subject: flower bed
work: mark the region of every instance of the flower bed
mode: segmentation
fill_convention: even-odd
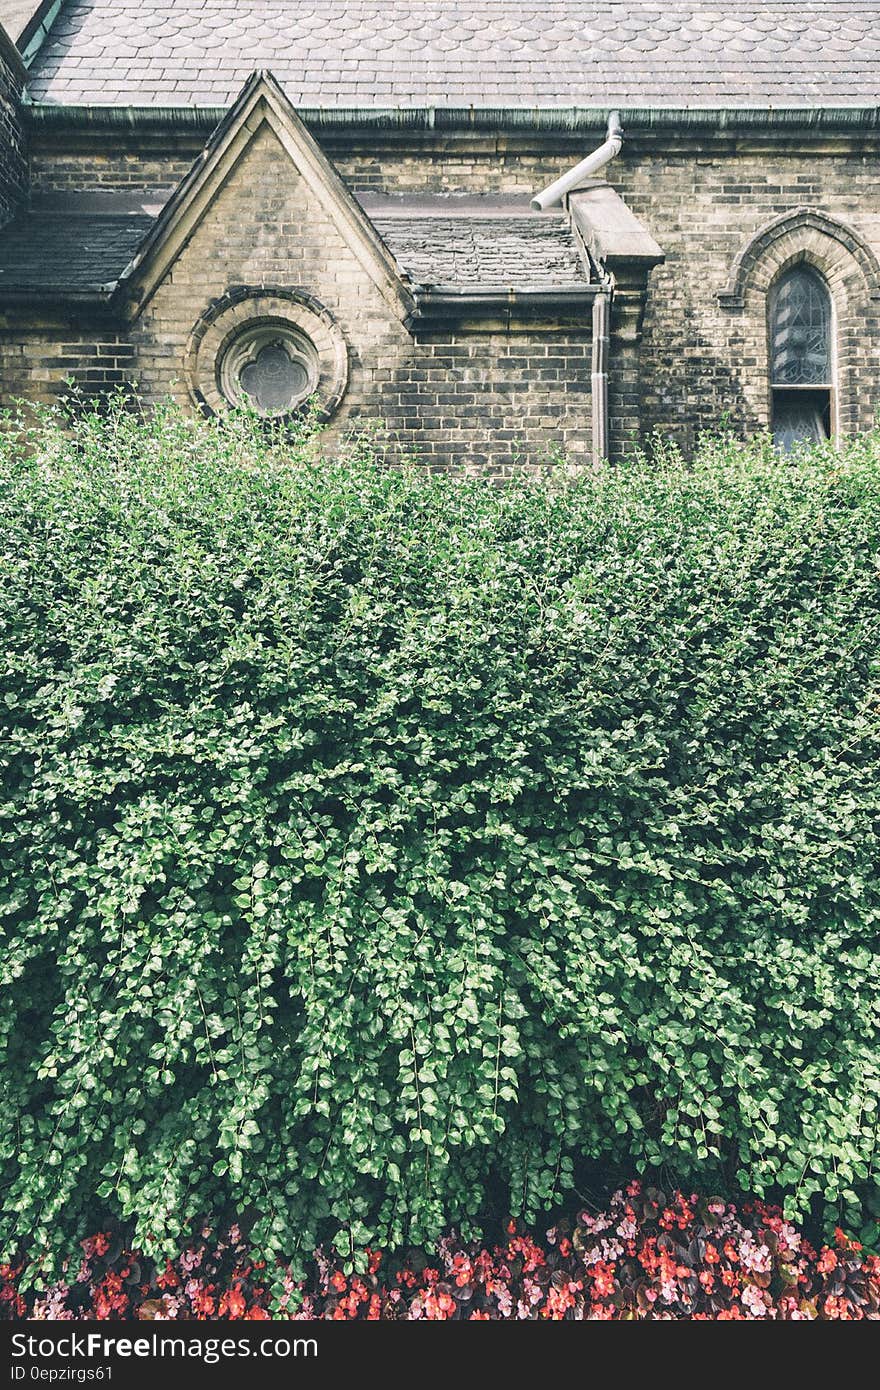
[[[207,1227],[175,1260],[154,1267],[105,1232],[82,1241],[83,1258],[70,1264],[64,1280],[39,1293],[22,1291],[24,1265],[0,1267],[0,1316],[9,1319],[262,1319],[513,1320],[517,1319],[666,1320],[880,1320],[880,1259],[838,1230],[833,1245],[817,1249],[775,1208],[757,1200],[736,1206],[719,1198],[663,1193],[634,1181],[613,1196],[604,1212],[581,1211],[572,1223],[559,1223],[539,1241],[510,1221],[503,1241],[489,1248],[466,1244],[453,1235],[441,1240],[432,1255],[411,1250],[405,1259],[391,1261],[372,1250],[363,1273],[344,1273],[340,1260],[317,1254],[308,1283],[298,1283],[284,1271],[271,1280],[264,1262],[254,1261],[239,1227],[218,1236]]]

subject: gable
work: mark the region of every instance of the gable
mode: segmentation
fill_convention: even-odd
[[[201,224],[222,198],[225,190],[237,184],[248,191],[257,186],[252,174],[243,172],[255,151],[271,149],[277,159],[273,176],[280,192],[298,183],[297,197],[325,221],[397,318],[404,320],[412,310],[412,300],[400,277],[396,263],[358,203],[353,198],[270,74],[260,73],[254,75],[188,175],[177,188],[120,279],[116,300],[129,318],[139,314],[199,231]],[[279,238],[279,228],[267,220],[258,230],[261,237]]]

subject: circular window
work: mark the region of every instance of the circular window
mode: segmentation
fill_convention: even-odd
[[[186,367],[191,397],[204,414],[217,414],[232,407],[248,406],[273,421],[292,419],[309,402],[314,402],[319,418],[328,419],[340,403],[348,382],[348,354],[344,336],[329,311],[315,298],[299,290],[236,288],[211,305],[192,330],[187,350]]]
[[[218,362],[219,387],[226,400],[235,405],[249,405],[268,419],[289,414],[303,404],[317,389],[320,373],[318,358],[314,344],[304,335],[284,326],[259,324],[234,337]]]

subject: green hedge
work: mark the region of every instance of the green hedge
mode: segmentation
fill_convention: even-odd
[[[782,462],[768,446],[709,441],[692,467],[662,451],[652,461],[501,487],[380,468],[366,456],[321,460],[309,439],[273,445],[246,419],[196,426],[169,410],[145,424],[121,409],[4,438],[0,466],[0,867],[2,1096],[0,1102],[1,1256],[23,1238],[59,1253],[108,1214],[132,1223],[134,1241],[149,1250],[173,1247],[200,1213],[251,1212],[257,1248],[305,1251],[342,1230],[341,1242],[429,1240],[451,1221],[473,1230],[491,1190],[527,1218],[569,1193],[581,1160],[656,1167],[703,1182],[785,1193],[792,1213],[820,1195],[852,1223],[872,1185],[880,1075],[876,959],[880,814],[880,439]]]

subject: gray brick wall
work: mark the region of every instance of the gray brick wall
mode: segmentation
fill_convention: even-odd
[[[133,379],[135,372],[135,354],[127,333],[118,331],[101,322],[63,323],[46,315],[36,321],[17,315],[0,318],[0,403],[7,404],[15,398],[48,406],[70,397],[71,387],[88,400],[102,397]]]
[[[140,390],[150,399],[169,393],[187,404],[188,392],[181,368],[190,332],[198,317],[234,283],[302,288],[322,302],[340,325],[349,347],[350,379],[344,402],[333,422],[331,437],[378,421],[375,438],[432,465],[487,468],[497,473],[546,461],[554,447],[584,460],[591,439],[589,321],[561,333],[554,325],[509,331],[484,325],[478,333],[447,333],[416,343],[348,247],[328,213],[300,179],[292,175],[290,162],[273,133],[260,134],[131,331]]]
[[[83,149],[50,151],[35,144],[32,152],[31,169],[31,183],[34,194],[77,191],[144,190],[162,192],[175,186],[188,171],[200,150],[189,145],[182,154],[165,153],[159,154],[139,149],[128,152],[114,152],[90,145]]]
[[[738,254],[759,229],[775,217],[802,206],[815,208],[855,230],[880,259],[880,157],[835,153],[813,156],[794,150],[784,153],[745,153],[696,159],[691,155],[614,163],[609,170],[610,180],[663,246],[667,261],[653,272],[648,295],[641,352],[642,426],[675,436],[689,449],[699,429],[713,426],[726,411],[736,431],[745,433],[768,426],[770,409],[765,295],[750,294],[741,312],[732,312],[718,303]],[[832,283],[838,323],[840,421],[843,431],[868,429],[880,404],[880,301],[864,286],[853,284],[851,294]],[[839,262],[846,260],[832,244],[814,240],[814,261],[832,281]],[[786,250],[797,255],[804,238],[793,237]]]
[[[185,400],[181,365],[188,334],[199,314],[233,282],[299,285],[325,302],[341,324],[351,351],[351,383],[335,425],[337,432],[376,417],[384,422],[384,436],[416,450],[429,467],[455,463],[504,472],[521,459],[539,460],[557,447],[582,460],[590,449],[589,324],[466,327],[415,344],[325,225],[321,208],[303,206],[281,151],[264,142],[219,201],[132,333],[135,372],[148,395],[170,390]],[[767,426],[769,419],[765,303],[760,277],[735,311],[719,301],[738,253],[768,220],[799,207],[812,207],[851,227],[875,256],[880,257],[880,159],[876,139],[851,137],[802,142],[729,140],[701,145],[693,138],[666,152],[659,141],[631,141],[606,173],[666,252],[667,262],[652,273],[642,320],[634,289],[621,283],[613,324],[610,400],[613,447],[619,454],[637,434],[657,428],[691,448],[699,431],[717,425],[723,414],[740,433]],[[484,135],[342,146],[329,136],[324,147],[356,190],[447,192],[531,192],[547,183],[584,152],[571,137],[490,138]],[[880,400],[880,297],[856,272],[841,247],[802,237],[789,240],[789,253],[808,255],[829,274],[838,320],[840,425],[845,431],[869,427]],[[49,148],[44,138],[32,157],[37,187],[166,187],[178,179],[201,143],[189,134],[165,158],[153,143],[99,155],[92,149]]]
[[[583,138],[563,133],[526,141],[481,135],[470,137],[439,137],[413,148],[398,145],[382,146],[381,137],[366,143],[316,129],[315,136],[351,189],[360,192],[493,192],[530,194],[584,157]],[[32,179],[35,192],[75,189],[141,188],[155,191],[176,184],[203,150],[206,134],[190,131],[174,138],[155,135],[140,140],[117,133],[106,143],[92,131],[79,137],[59,137],[52,129],[34,132],[32,153]]]

